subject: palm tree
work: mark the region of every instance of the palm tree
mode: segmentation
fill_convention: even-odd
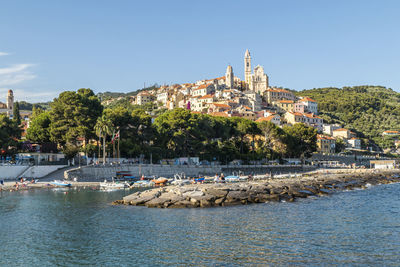
[[[111,135],[113,131],[113,125],[111,121],[103,115],[104,116],[99,117],[96,123],[95,128],[94,126],[97,136],[104,138],[103,139],[103,165],[105,165],[105,160],[106,154],[105,149],[106,151],[106,141],[107,135]],[[99,154],[100,156],[100,151]]]

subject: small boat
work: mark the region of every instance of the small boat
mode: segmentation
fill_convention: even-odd
[[[156,186],[160,186],[165,185],[168,181],[168,179],[163,177],[161,177],[157,179],[153,179],[152,181]]]
[[[71,187],[71,183],[67,182],[68,181],[55,180],[52,182],[49,183],[55,186],[62,187]]]
[[[228,182],[237,182],[246,181],[250,178],[247,176],[242,176],[233,175],[225,177],[225,181]]]
[[[187,184],[191,184],[192,182],[191,180],[187,179],[186,178],[184,173],[180,174],[175,174],[174,179],[170,182],[172,185],[176,185],[181,186]]]
[[[225,181],[228,182],[238,182],[240,181],[240,177],[235,175],[232,175],[225,177]]]
[[[116,181],[109,182],[105,181],[101,183],[100,184],[100,189],[105,190],[117,190],[129,188],[129,184],[126,182],[122,183],[114,182]]]
[[[197,183],[203,183],[205,181],[205,177],[197,177],[199,178],[194,178],[194,182]]]
[[[130,188],[141,187],[152,187],[156,184],[154,182],[147,180],[141,180],[137,181],[132,184],[131,184]]]

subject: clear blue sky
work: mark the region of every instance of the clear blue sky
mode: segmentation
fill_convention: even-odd
[[[44,1],[40,0],[30,1],[9,0],[1,2],[0,15],[0,101],[4,101],[6,89],[14,89],[17,100],[25,100],[33,102],[50,100],[64,90],[75,90],[82,87],[91,88],[96,92],[109,91],[129,92],[150,84],[193,82],[201,79],[223,76],[227,65],[231,64],[236,75],[243,79],[243,57],[246,47],[251,51],[254,66],[258,64],[263,65],[270,79],[270,84],[299,90],[318,87],[372,84],[390,87],[398,91],[400,87],[399,67],[400,63],[400,1],[337,1],[304,0],[262,1],[172,1],[106,1],[92,0]]]

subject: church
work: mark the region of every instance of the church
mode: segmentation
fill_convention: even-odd
[[[247,49],[245,53],[244,60],[244,66],[245,82],[248,90],[253,91],[261,95],[263,95],[267,90],[269,86],[268,80],[268,76],[264,73],[264,69],[262,66],[258,65],[254,68],[254,73],[252,73],[251,66],[251,56],[249,50]]]
[[[252,91],[257,93],[262,96],[268,90],[269,86],[269,80],[268,76],[264,72],[264,68],[258,64],[254,69],[254,73],[252,73],[251,64],[251,56],[248,48],[245,53],[244,60],[244,68],[245,86],[244,90]],[[230,64],[227,68],[225,76],[223,78],[223,82],[226,89],[240,88],[240,79],[234,76],[233,70]]]
[[[11,119],[13,115],[14,101],[13,91],[12,90],[8,90],[7,101],[7,103],[4,103],[0,102],[0,114],[6,113]]]

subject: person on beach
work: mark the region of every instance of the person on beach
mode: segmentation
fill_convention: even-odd
[[[225,181],[225,178],[223,173],[221,173],[220,178],[221,181]]]
[[[214,182],[218,182],[220,178],[219,178],[218,174],[215,174]]]

